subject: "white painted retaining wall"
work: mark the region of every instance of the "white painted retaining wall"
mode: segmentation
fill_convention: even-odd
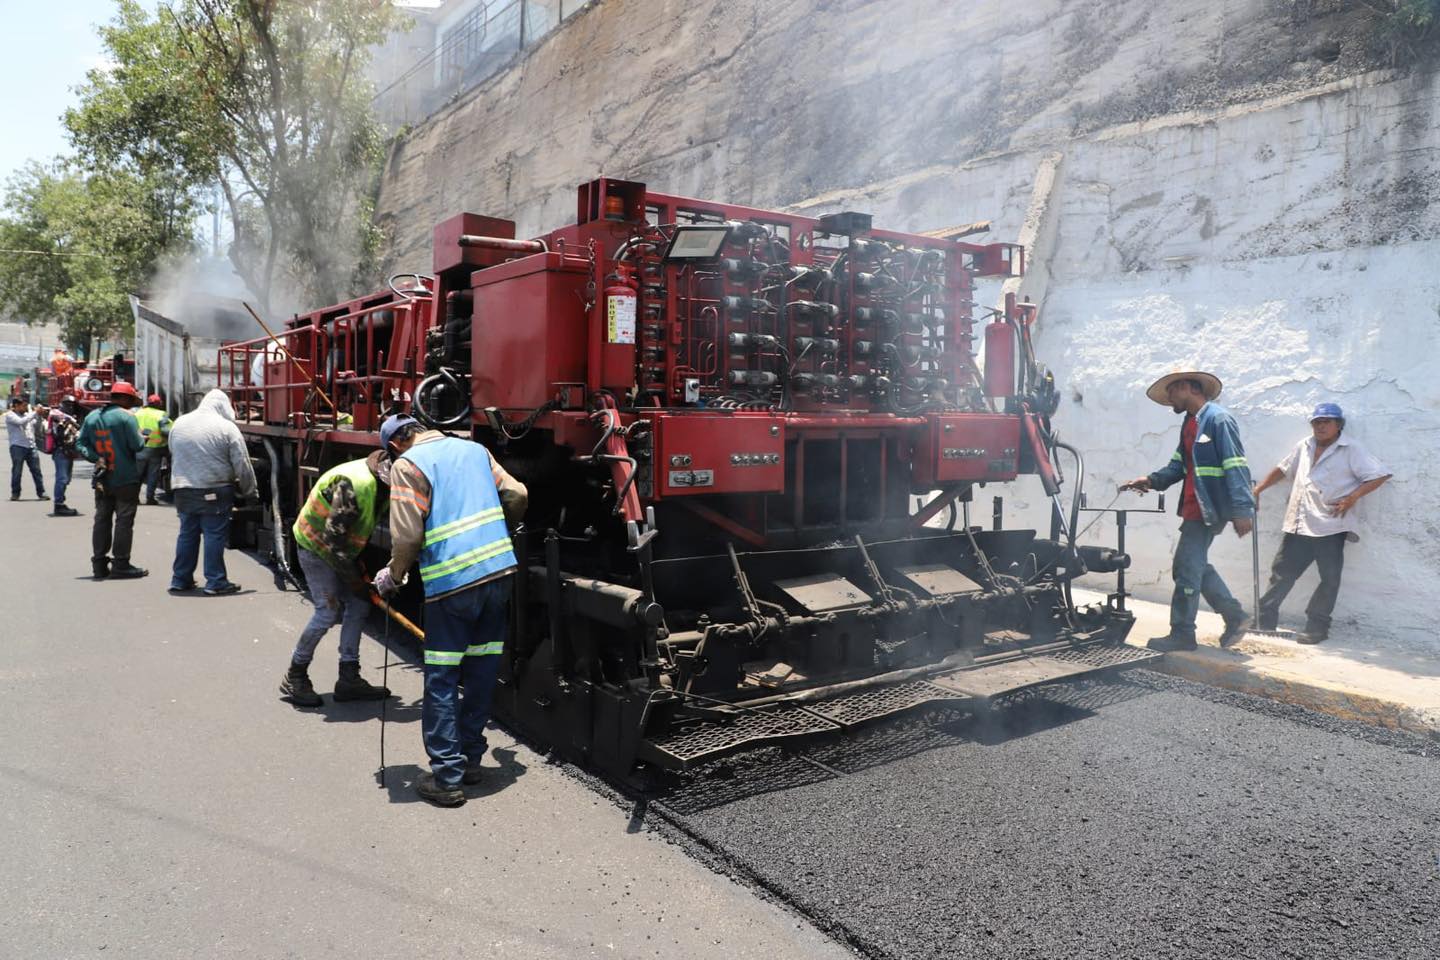
[[[1061,435],[1085,451],[1091,504],[1110,504],[1118,483],[1164,465],[1176,443],[1180,417],[1144,398],[1143,388],[1168,369],[1197,367],[1214,371],[1226,384],[1222,399],[1239,421],[1253,471],[1261,477],[1308,431],[1307,414],[1321,399],[1340,402],[1350,419],[1346,430],[1395,470],[1395,479],[1361,503],[1362,540],[1351,546],[1333,635],[1335,644],[1433,654],[1440,651],[1433,624],[1440,586],[1440,491],[1428,481],[1428,466],[1440,459],[1440,213],[1432,201],[1440,168],[1439,81],[1372,75],[1277,101],[1114,128],[1063,145],[1062,175],[1051,199],[1059,216],[1048,291],[1038,326],[1037,351],[1053,369],[1066,399],[1055,420]],[[1030,195],[1025,181],[1042,157],[1038,152],[1007,155],[823,198],[804,207],[872,209],[878,222],[912,228],[939,222],[933,210],[945,196],[986,197],[1000,238],[1016,234]],[[1147,600],[1169,598],[1168,563],[1179,520],[1169,515],[1133,519],[1129,532],[1133,590]],[[1251,547],[1228,532],[1211,554],[1236,595],[1251,602]],[[1278,542],[1285,489],[1271,489],[1262,499],[1262,580]],[[1010,503],[1043,529],[1048,505],[1030,480]],[[1281,617],[1298,625],[1315,576],[1312,570],[1288,601]],[[1108,519],[1094,525],[1090,542],[1113,542],[1114,530]],[[1173,512],[1178,487],[1166,499]]]

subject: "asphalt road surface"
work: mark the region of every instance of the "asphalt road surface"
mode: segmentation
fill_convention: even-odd
[[[457,811],[417,802],[410,785],[425,760],[418,729],[420,679],[411,650],[397,648],[388,683],[400,696],[389,706],[386,785],[378,784],[379,706],[373,703],[330,704],[304,713],[278,700],[276,688],[310,608],[297,593],[279,591],[268,571],[243,553],[228,552],[230,573],[247,591],[231,598],[169,597],[165,591],[177,520],[168,507],[141,507],[133,561],[153,570],[146,580],[96,583],[88,579],[91,507],[83,478],[69,497],[87,516],[50,519],[27,480],[22,502],[0,501],[0,566],[4,571],[0,696],[0,959],[242,957],[247,958],[389,957],[564,958],[580,957],[841,958],[851,954],[795,914],[710,870],[655,832],[638,830],[613,805],[499,730],[492,737],[491,775]],[[327,695],[336,677],[336,632],[320,645],[311,676]],[[382,646],[373,635],[361,647],[366,677],[378,683]]]
[[[1160,957],[1431,958],[1440,954],[1440,746],[1142,672],[1118,681],[1046,691],[981,718],[938,712],[876,727],[842,743],[734,758],[631,805],[496,731],[491,777],[458,812],[417,803],[409,787],[424,761],[417,728],[420,681],[412,650],[393,643],[387,780],[377,783],[378,706],[346,703],[304,713],[278,701],[274,690],[309,606],[251,558],[230,551],[231,574],[247,591],[233,598],[170,597],[164,592],[176,521],[168,508],[141,508],[134,560],[155,570],[146,581],[93,583],[88,577],[89,518],[48,518],[43,503],[0,503],[0,562],[6,572],[0,687],[0,957],[378,956],[787,958]],[[312,674],[323,691],[334,682],[334,634],[322,643]],[[378,681],[383,636],[374,620],[362,652],[367,677]],[[81,479],[71,501],[90,513]]]
[[[1047,690],[982,719],[941,712],[872,729],[852,741],[796,754],[778,751],[724,763],[651,799],[649,813],[673,820],[702,854],[793,904],[866,956],[923,960],[944,958],[1075,957],[1440,958],[1440,744],[1357,727],[1292,708],[1138,671],[1118,681]]]

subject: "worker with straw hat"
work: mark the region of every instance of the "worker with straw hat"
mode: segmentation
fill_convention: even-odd
[[[1148,648],[1164,651],[1194,650],[1196,646],[1196,620],[1201,596],[1225,621],[1220,645],[1227,646],[1242,636],[1252,620],[1208,560],[1208,550],[1215,537],[1228,522],[1241,538],[1252,531],[1255,508],[1251,477],[1236,422],[1227,410],[1215,402],[1223,385],[1212,373],[1180,370],[1161,377],[1146,390],[1148,398],[1184,416],[1179,443],[1165,467],[1122,485],[1121,490],[1163,490],[1177,483],[1184,483],[1178,511],[1182,521],[1173,563],[1174,592],[1172,596],[1169,634],[1149,640]]]

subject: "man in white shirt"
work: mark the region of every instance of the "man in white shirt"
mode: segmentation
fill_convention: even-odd
[[[38,419],[42,420],[48,416],[48,410],[42,404],[34,411],[30,411],[25,395],[15,395],[10,398],[10,408],[4,415],[11,457],[11,501],[21,500],[21,482],[24,469],[27,465],[34,481],[37,498],[45,501],[44,481],[34,440],[33,426]]]
[[[1262,491],[1288,477],[1294,477],[1284,519],[1282,544],[1273,561],[1268,590],[1259,602],[1258,629],[1275,630],[1281,603],[1312,562],[1316,565],[1321,579],[1306,609],[1308,626],[1296,638],[1299,643],[1316,644],[1327,639],[1340,583],[1345,542],[1359,539],[1354,505],[1389,479],[1392,474],[1357,442],[1343,437],[1344,417],[1341,408],[1335,403],[1320,403],[1311,414],[1312,436],[1300,441],[1290,454],[1254,487],[1257,504]]]

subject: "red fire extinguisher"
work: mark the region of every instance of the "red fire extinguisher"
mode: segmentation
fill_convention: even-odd
[[[635,344],[636,338],[637,294],[631,267],[624,263],[615,265],[615,271],[607,277],[604,290],[607,339],[608,344]]]

